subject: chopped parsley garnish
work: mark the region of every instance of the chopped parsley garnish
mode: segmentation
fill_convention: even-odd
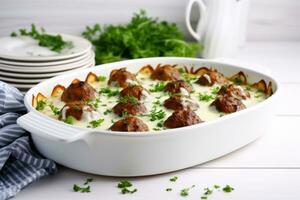
[[[139,103],[138,99],[136,97],[132,96],[122,96],[124,97],[120,97],[118,101],[120,103],[125,103],[123,104],[127,103],[131,103],[135,105],[138,105]]]
[[[183,76],[184,81],[185,81],[190,84],[192,84],[192,82],[198,79],[197,76],[193,75],[194,74],[184,73]]]
[[[98,76],[98,81],[101,81],[102,82],[106,80],[106,77],[104,76]]]
[[[150,121],[160,120],[164,118],[166,115],[165,111],[161,110],[157,111],[157,108],[154,106],[150,112],[150,114],[148,116],[150,117]]]
[[[207,196],[201,196],[201,199],[206,200],[207,198]]]
[[[243,80],[238,77],[234,78],[233,82],[238,85],[242,85],[243,84]]]
[[[75,184],[73,186],[73,191],[78,192],[84,193],[88,193],[92,191],[90,191],[90,186],[82,187],[79,186]]]
[[[212,95],[210,95],[205,92],[203,93],[199,93],[199,101],[209,102],[210,101],[214,99],[214,96]]]
[[[37,103],[36,110],[40,111],[44,110],[47,104],[46,101],[40,100],[42,101],[38,101]]]
[[[41,46],[45,47],[51,50],[56,52],[60,52],[65,48],[69,48],[73,47],[73,43],[69,41],[64,41],[61,35],[51,35],[46,33],[44,28],[40,28],[42,29],[39,31],[37,29],[35,25],[33,23],[31,26],[31,30],[29,31],[25,29],[20,29],[19,32],[21,36],[28,36],[38,41],[38,45]],[[10,34],[12,37],[16,37],[19,35],[15,32],[14,32]]]
[[[106,115],[110,113],[112,113],[112,109],[108,109],[106,110],[105,110],[103,114]]]
[[[252,89],[250,86],[246,86],[246,90],[249,91],[253,90]]]
[[[153,86],[154,87],[149,90],[151,92],[160,92],[164,91],[165,85],[165,83],[163,82],[159,82],[157,83]]]
[[[182,73],[180,74],[186,73],[186,70],[184,68],[180,68],[178,69],[179,73]]]
[[[91,192],[90,189],[90,185],[88,185],[89,183],[93,181],[93,179],[91,178],[87,178],[84,184],[85,185],[87,186],[85,187],[81,187],[76,184],[73,185],[73,191],[78,192],[84,193],[88,193]]]
[[[137,192],[137,189],[136,188],[130,189],[132,187],[132,183],[126,180],[123,180],[119,182],[117,186],[117,187],[121,189],[121,193],[124,194],[131,194]]]
[[[163,126],[164,122],[163,120],[159,122],[156,124],[157,127],[162,128],[164,125]]]
[[[172,188],[166,188],[167,193],[168,192],[172,191]]]
[[[185,188],[180,191],[180,195],[185,197],[186,196],[190,195],[189,194],[190,189],[196,186],[194,184],[193,186],[189,188]]]
[[[86,103],[91,106],[95,109],[99,108],[99,104],[101,103],[101,100],[98,98],[94,100],[90,100]]]
[[[205,188],[204,189],[204,195],[209,195],[213,193],[213,190],[208,188],[209,187]]]
[[[121,117],[124,118],[128,116],[128,112],[127,111],[123,111]]]
[[[221,187],[218,185],[214,185],[215,190],[216,189],[219,189]]]
[[[233,191],[235,189],[229,185],[226,185],[222,190],[227,193],[229,193]]]
[[[220,88],[219,86],[215,86],[217,87],[213,87],[211,92],[214,96],[215,95],[219,92]]]
[[[176,182],[178,178],[179,177],[175,176],[169,179],[171,182]]]
[[[156,101],[154,101],[153,104],[157,106],[162,106],[163,104],[158,100]]]
[[[113,88],[107,87],[105,87],[107,88],[101,88],[99,92],[99,94],[104,94],[108,96],[109,97],[116,96],[120,93],[119,92],[116,88],[116,90],[111,89]]]
[[[60,111],[58,107],[55,107],[52,103],[50,104],[49,105],[49,106],[52,111],[54,115],[59,115],[60,113]]]
[[[96,120],[90,121],[88,126],[86,127],[92,128],[96,128],[100,126],[101,126],[101,125],[104,121],[104,119],[100,119]]]
[[[64,121],[65,123],[73,125],[71,124],[74,124],[75,120],[76,119],[72,116],[67,116],[65,120]]]

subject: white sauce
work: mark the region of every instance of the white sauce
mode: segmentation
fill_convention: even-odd
[[[162,105],[164,101],[169,98],[169,94],[162,92],[147,92],[155,85],[161,81],[151,80],[148,75],[141,74],[137,74],[137,79],[142,85],[146,90],[143,91],[144,100],[140,101],[144,104],[147,109],[147,113],[148,115],[155,105],[157,111],[162,110],[166,113],[165,117],[160,120],[151,121],[149,116],[145,115],[141,116],[136,116],[139,118],[145,123],[147,124],[150,130],[157,129],[157,124],[162,121],[165,121],[174,111],[167,109]],[[103,123],[95,129],[108,130],[112,123],[122,118],[111,112],[107,112],[107,110],[111,110],[116,104],[118,100],[118,96],[109,97],[104,94],[102,94],[96,97],[100,99],[99,106],[96,111],[90,112],[84,111],[84,113],[81,121],[75,121],[74,125],[81,127],[87,127],[92,120],[104,119]],[[206,93],[212,96],[212,88],[221,86],[217,83],[210,87],[206,86],[202,86],[198,84],[192,84],[194,92],[190,94],[190,99],[183,98],[183,105],[187,104],[187,100],[198,104],[199,108],[194,112],[204,121],[208,121],[213,120],[222,116],[227,114],[221,113],[216,110],[214,106],[210,106],[213,100],[213,99],[207,102],[199,100],[199,93]],[[262,101],[267,98],[264,94],[258,93],[252,87],[252,91],[249,91],[251,98],[247,98],[246,100],[242,100],[246,107],[250,107]],[[60,109],[65,105],[60,99],[60,95],[59,97],[48,97],[48,103],[52,103]],[[107,87],[107,82],[96,82],[91,85],[99,92],[100,88]],[[58,115],[56,117],[48,106],[41,112],[53,118],[58,119]],[[189,94],[187,90],[181,87],[181,93],[187,95]],[[117,90],[121,91],[121,88],[117,87],[112,87],[111,86],[112,90]],[[65,108],[62,112],[63,119],[65,119]],[[238,86],[240,89],[245,90],[245,86]],[[158,101],[161,105],[154,104]]]

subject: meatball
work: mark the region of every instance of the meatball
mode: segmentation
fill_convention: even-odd
[[[189,126],[195,124],[201,123],[203,121],[197,115],[194,111],[187,109],[185,110],[180,110],[174,111],[172,115],[169,117],[167,119],[164,123],[164,126],[168,128],[176,128],[180,127]]]
[[[148,127],[142,120],[135,117],[127,117],[125,118],[120,120],[114,123],[109,129],[112,131],[130,132],[142,132],[149,131],[149,129]]]
[[[88,121],[92,120],[96,118],[97,120],[100,116],[100,114],[94,110],[94,109],[92,106],[83,104],[82,102],[75,102],[73,103],[67,103],[62,109],[60,113],[61,113],[59,118],[62,120],[66,119],[69,116],[71,116],[78,120],[84,120]]]
[[[248,98],[250,98],[250,93],[248,91],[244,91],[244,89],[242,87],[233,85],[234,84],[229,84],[231,85],[226,85],[221,87],[221,88],[218,92],[217,94],[220,95],[226,95],[224,94],[240,99],[244,99],[244,100]]]
[[[246,107],[242,102],[240,99],[233,97],[229,95],[225,94],[226,95],[221,96],[223,95],[218,96],[212,103],[211,106],[215,106],[218,111],[226,113],[232,113],[246,108]]]
[[[162,65],[164,66],[158,65],[154,71],[153,72],[151,76],[152,79],[157,80],[161,80],[165,81],[170,80],[179,80],[180,78],[180,74],[177,68],[174,67],[176,66],[166,65]]]
[[[120,96],[124,97],[127,96],[132,96],[138,99],[139,100],[146,99],[149,95],[149,94],[142,86],[138,85],[129,85],[120,92]]]
[[[184,95],[189,96],[189,92],[190,94],[193,90],[192,86],[186,82],[182,80],[175,80],[177,81],[172,81],[170,82],[166,85],[164,90],[167,92],[169,92],[173,94],[180,93]]]
[[[130,72],[125,69],[127,68],[121,68],[117,70],[114,70],[110,73],[110,77],[108,81],[108,85],[114,86],[118,86],[124,88],[128,86],[129,85],[133,85],[138,84],[138,82],[135,76],[135,75]]]
[[[139,102],[132,102],[128,101],[126,102],[120,102],[113,107],[113,112],[118,115],[121,116],[125,114],[130,115],[135,115],[143,113],[145,113],[147,110],[145,106]]]
[[[167,109],[178,110],[186,109],[195,110],[199,108],[199,106],[195,101],[194,103],[191,99],[183,97],[183,96],[174,95],[164,101],[164,105]]]
[[[215,70],[210,69],[208,72],[200,76],[198,80],[195,82],[203,86],[211,86],[215,84],[216,83],[224,84],[228,82],[228,81],[224,75],[220,73]]]
[[[62,93],[61,100],[67,103],[75,102],[77,101],[81,101],[85,102],[87,101],[95,98],[95,89],[89,84],[85,82],[81,81],[73,81],[69,87]]]

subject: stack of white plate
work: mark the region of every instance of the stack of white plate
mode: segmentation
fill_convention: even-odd
[[[90,67],[95,65],[94,56],[91,43],[83,38],[64,34],[60,34],[63,38],[64,41],[72,41],[72,47],[64,49],[59,53],[49,50],[48,48],[39,46],[37,41],[29,37],[4,37],[0,38],[0,80],[12,85],[16,87],[23,92],[25,92],[36,84],[50,78],[73,70],[77,70]]]

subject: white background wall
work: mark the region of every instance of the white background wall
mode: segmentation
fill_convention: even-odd
[[[33,23],[44,27],[49,31],[57,32],[74,33],[79,34],[86,25],[91,25],[95,23],[125,23],[131,18],[132,14],[142,8],[147,10],[148,14],[169,21],[176,22],[181,29],[186,33],[184,21],[184,11],[187,0],[0,0],[0,36],[6,35],[16,29],[25,27]],[[300,40],[300,0],[252,0],[251,8],[249,17],[248,36],[248,40]],[[187,38],[190,35],[186,34]]]

